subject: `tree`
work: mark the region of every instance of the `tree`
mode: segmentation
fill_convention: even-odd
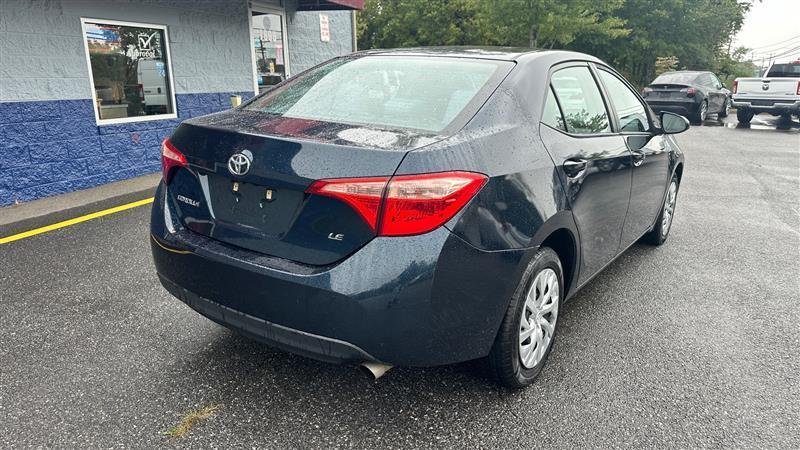
[[[486,43],[497,45],[506,45],[536,48],[551,48],[569,45],[579,34],[590,34],[612,38],[625,37],[630,31],[624,27],[624,21],[612,14],[623,5],[624,0],[496,0],[481,3],[483,39]]]
[[[476,26],[476,19],[479,2],[475,0],[366,0],[365,9],[359,13],[357,25],[358,31],[359,47],[364,49],[444,45],[474,45],[480,43]]]

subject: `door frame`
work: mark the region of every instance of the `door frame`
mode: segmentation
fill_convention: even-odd
[[[279,16],[281,21],[285,77],[288,79],[291,75],[289,60],[288,37],[287,30],[286,9],[283,7],[252,1],[248,3],[248,28],[249,39],[248,46],[251,58],[253,89],[255,95],[259,95],[258,77],[254,44],[255,35],[253,32],[253,14],[274,14]]]

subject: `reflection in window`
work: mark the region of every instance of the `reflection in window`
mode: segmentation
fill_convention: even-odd
[[[601,94],[588,67],[570,67],[558,71],[553,74],[551,82],[564,115],[564,120],[569,133],[586,134],[610,132],[609,121]]]
[[[646,111],[644,107],[635,94],[618,78],[614,75],[604,70],[599,70],[600,77],[605,85],[612,102],[620,124],[620,131],[625,132],[644,132],[650,129]]]
[[[165,29],[148,26],[119,25],[113,22],[93,22],[85,21],[83,25],[84,37],[88,53],[93,84],[97,114],[100,120],[139,118],[146,116],[173,115],[175,110],[171,88]]]
[[[363,57],[334,60],[293,79],[252,102],[246,108],[292,118],[370,126],[389,129],[406,128],[436,132],[444,131],[464,110],[473,110],[476,104],[481,104],[511,67],[510,62],[438,57],[367,56]]]
[[[282,23],[281,16],[276,14],[262,14],[254,13],[252,20],[252,27],[258,86],[260,93],[286,79],[286,71]]]

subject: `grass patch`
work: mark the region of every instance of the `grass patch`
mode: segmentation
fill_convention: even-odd
[[[201,409],[195,410],[189,413],[176,425],[164,433],[166,435],[173,438],[177,438],[185,436],[191,429],[194,425],[203,420],[210,418],[213,414],[219,410],[220,405],[210,405]]]

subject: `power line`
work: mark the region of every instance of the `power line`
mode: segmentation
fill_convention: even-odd
[[[787,42],[792,41],[798,38],[800,38],[800,35],[796,35],[785,40],[778,42],[766,45],[756,47],[749,49],[753,51],[761,50],[765,48],[774,47],[779,46]]]
[[[747,52],[758,57],[769,57],[770,55],[774,55],[779,53],[783,53],[787,51],[793,51],[799,44],[800,46],[800,41],[798,41],[783,47],[767,51]]]

